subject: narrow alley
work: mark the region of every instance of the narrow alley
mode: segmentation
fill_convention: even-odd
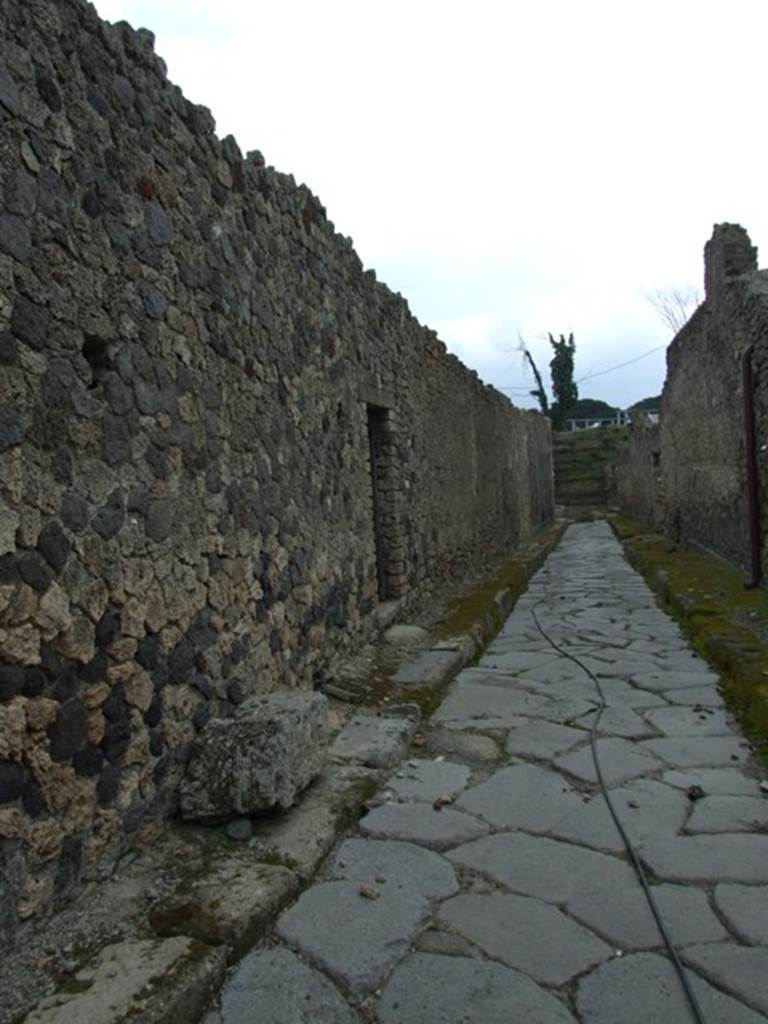
[[[277,922],[272,942],[244,958],[205,1024],[378,1021],[384,1024],[534,1023],[539,1024],[676,1024],[699,1019],[710,1024],[753,1024],[768,1019],[768,808],[745,742],[723,708],[716,677],[695,654],[639,576],[629,567],[606,522],[573,525],[537,575],[479,664],[457,675],[431,722],[427,750],[401,764],[354,835],[341,844],[322,875]],[[640,860],[660,918],[689,983],[687,995],[597,781],[591,738],[612,804]]]

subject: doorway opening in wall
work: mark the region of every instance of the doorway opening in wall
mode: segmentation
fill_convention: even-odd
[[[379,406],[368,404],[367,411],[372,497],[372,513],[379,601],[390,601],[400,597],[403,591],[404,575],[397,517],[396,454],[391,410]]]

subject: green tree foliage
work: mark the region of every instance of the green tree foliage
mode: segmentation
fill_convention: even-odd
[[[551,410],[553,430],[564,430],[565,422],[572,408],[578,400],[578,389],[574,379],[574,366],[575,344],[573,333],[569,333],[567,340],[562,333],[557,341],[550,332],[548,338],[554,352],[550,365],[553,395],[554,399]]]
[[[657,412],[660,410],[661,402],[661,395],[649,397],[634,403],[631,409],[635,411],[644,412]]]
[[[569,413],[569,418],[576,419],[604,418],[615,417],[619,409],[601,400],[586,398],[580,398],[572,407]]]

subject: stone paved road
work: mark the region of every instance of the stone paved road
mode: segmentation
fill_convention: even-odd
[[[430,724],[429,753],[403,762],[354,836],[341,845],[324,874],[276,923],[274,948],[257,950],[246,957],[223,992],[221,1009],[209,1018],[228,1024],[343,1024],[370,1020],[385,1024],[567,1024],[683,1024],[694,1020],[597,784],[588,734],[597,711],[596,687],[587,674],[542,638],[531,613],[561,648],[577,656],[600,679],[608,706],[599,723],[599,755],[615,805],[655,882],[652,889],[690,976],[707,1024],[757,1024],[768,1019],[768,799],[761,794],[747,746],[724,711],[715,676],[689,648],[674,622],[659,610],[643,580],[627,565],[607,523],[575,524],[538,574],[479,665],[457,675]]]

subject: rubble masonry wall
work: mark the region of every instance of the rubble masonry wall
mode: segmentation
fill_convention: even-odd
[[[510,550],[552,515],[549,421],[536,413],[520,411],[469,371],[411,314],[405,301],[377,282],[307,188],[265,166],[258,152],[243,158],[234,139],[217,139],[212,117],[168,81],[149,32],[103,23],[85,0],[0,0],[0,935],[5,941],[23,921],[56,906],[150,820],[173,813],[190,742],[211,716],[226,716],[249,695],[322,682],[330,660],[372,635],[381,599],[413,602],[481,556]]]

